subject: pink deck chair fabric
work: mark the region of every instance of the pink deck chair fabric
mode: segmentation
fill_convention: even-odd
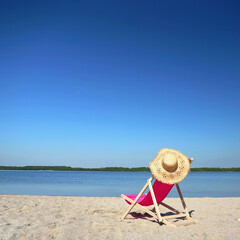
[[[174,185],[175,184],[166,184],[161,182],[157,180],[156,179],[153,185],[153,189],[156,199],[157,203],[159,203],[163,201],[169,193]],[[146,194],[143,194],[139,199],[137,202],[139,204],[143,206],[148,206],[153,205],[153,202],[152,197],[150,191]],[[124,195],[126,196],[134,201],[137,196],[136,194],[134,195]],[[132,204],[127,201],[125,201],[129,204]]]

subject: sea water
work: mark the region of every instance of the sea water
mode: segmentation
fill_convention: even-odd
[[[37,195],[77,196],[86,196],[115,197],[119,197],[121,193],[128,194],[137,194],[145,184],[147,179],[151,176],[151,172],[108,172],[86,171],[38,171],[16,170],[0,170],[0,194],[14,194]],[[190,172],[186,178],[181,182],[179,184],[185,198],[186,197],[240,197],[240,172]],[[174,187],[174,191],[170,192],[169,197],[177,197],[178,193]]]

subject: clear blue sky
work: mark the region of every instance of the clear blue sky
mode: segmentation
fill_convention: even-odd
[[[174,148],[195,159],[193,167],[240,167],[240,13],[240,5],[238,1],[94,1],[44,1],[1,1],[0,14],[0,165],[61,165],[87,167],[122,166],[147,166],[161,148],[166,147]]]

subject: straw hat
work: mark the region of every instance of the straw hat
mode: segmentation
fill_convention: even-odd
[[[164,183],[169,184],[175,184],[183,180],[187,175],[190,169],[190,162],[187,156],[183,155],[182,153],[176,150],[168,148],[164,148],[159,151],[157,155],[151,163],[150,161],[150,169],[154,177],[158,180]]]

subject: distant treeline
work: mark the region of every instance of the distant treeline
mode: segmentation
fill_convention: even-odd
[[[17,166],[0,166],[0,170],[36,170],[65,171],[117,171],[136,172],[148,172],[150,171],[148,167],[136,167],[130,168],[118,167],[114,167],[94,168],[82,168],[78,167],[60,166],[25,166],[21,167]],[[235,172],[240,171],[240,168],[191,168],[191,172]]]
[[[95,168],[82,168],[78,167],[60,166],[25,166],[21,167],[17,166],[0,166],[0,170],[43,170],[62,171],[122,171],[141,172],[148,172],[150,171],[149,168],[145,167],[128,168],[120,167],[113,167]]]
[[[236,172],[240,171],[240,168],[191,168],[191,172]]]

